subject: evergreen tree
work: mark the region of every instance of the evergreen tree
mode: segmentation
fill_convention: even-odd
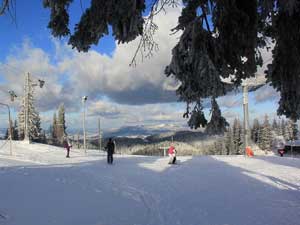
[[[141,55],[151,55],[153,49],[157,49],[157,45],[153,36],[158,27],[153,21],[153,17],[159,13],[165,11],[167,6],[181,5],[182,9],[181,15],[178,19],[178,24],[172,31],[181,31],[182,33],[179,41],[173,49],[171,62],[165,71],[167,75],[174,75],[181,83],[177,91],[180,99],[189,105],[209,96],[219,97],[233,88],[227,88],[221,81],[221,77],[227,78],[234,74],[234,85],[239,86],[244,78],[254,76],[258,65],[262,66],[263,62],[260,50],[269,45],[268,40],[272,40],[275,46],[272,52],[273,61],[267,66],[266,77],[268,81],[280,94],[279,106],[277,113],[291,119],[295,120],[300,118],[300,94],[299,90],[300,82],[299,76],[300,72],[300,7],[299,0],[249,0],[245,1],[239,0],[184,0],[183,4],[178,0],[147,1],[143,0],[92,0],[88,8],[83,12],[74,28],[70,28],[69,17],[69,8],[71,4],[77,4],[72,0],[43,0],[43,6],[50,11],[48,27],[54,37],[67,37],[70,45],[80,51],[88,51],[92,45],[96,44],[112,29],[113,37],[120,43],[134,41],[138,36],[142,36],[138,48],[149,52]],[[195,116],[191,115],[190,126],[196,129],[203,119],[199,110],[192,110],[191,114],[198,114]],[[12,2],[7,0],[0,11],[0,16],[10,10]],[[149,16],[144,17],[146,9],[150,9]],[[186,114],[190,113],[188,106]]]
[[[57,138],[61,143],[63,140],[63,138],[66,133],[65,116],[65,111],[64,104],[61,104],[59,107],[58,112],[57,125],[56,123],[57,128],[56,128],[57,130],[56,132]]]
[[[54,140],[54,142],[57,138],[57,121],[56,112],[54,112],[53,118],[52,133],[52,137]]]
[[[212,98],[211,103],[212,104],[211,108],[212,108],[211,112],[212,114],[210,122],[207,124],[206,131],[209,134],[223,134],[226,130],[229,125],[225,118],[221,116],[221,111],[215,99],[216,98]]]
[[[10,135],[10,132],[11,134],[11,136],[12,140],[16,140],[14,137],[14,125],[12,121],[10,121],[11,127],[11,132],[9,130],[9,124],[8,127],[6,130],[5,134],[4,139],[8,139]]]
[[[281,98],[279,102],[278,114],[295,120],[300,118],[300,94],[299,90],[300,82],[299,76],[300,70],[300,13],[300,5],[298,0],[249,0],[245,1],[189,0],[183,1],[184,5],[176,0],[149,1],[143,0],[125,0],[121,1],[93,0],[90,5],[82,14],[74,29],[70,29],[68,7],[75,2],[71,0],[44,0],[44,7],[50,10],[50,20],[48,26],[55,37],[68,36],[70,45],[80,51],[88,51],[93,44],[97,44],[108,33],[108,27],[112,28],[115,40],[122,43],[131,41],[141,35],[141,41],[138,46],[150,52],[154,49],[156,45],[153,35],[157,28],[153,21],[153,17],[160,11],[164,11],[167,5],[182,5],[182,12],[178,20],[178,24],[172,31],[183,31],[179,41],[172,51],[172,59],[170,64],[166,69],[166,74],[175,76],[182,83],[177,91],[182,101],[192,104],[204,98],[223,95],[231,89],[222,84],[220,74],[224,79],[234,74],[234,84],[238,87],[243,79],[254,75],[258,65],[264,64],[259,49],[268,46],[268,40],[274,40],[273,61],[269,64],[266,76],[271,85],[280,92]],[[201,112],[193,109],[190,114],[198,114],[195,116],[191,115],[190,126],[196,129],[203,119]],[[148,17],[142,17],[147,7],[151,9]],[[9,10],[8,4],[4,10]],[[188,106],[186,114],[190,113]]]
[[[272,124],[272,131],[277,135],[279,135],[279,127],[276,119],[274,117]]]
[[[39,135],[41,131],[39,114],[35,108],[34,103],[34,96],[33,83],[31,79],[30,75],[29,75],[27,76],[28,82],[25,81],[25,85],[24,94],[19,114],[19,132],[18,130],[20,140],[24,139],[25,135],[26,118],[25,118],[27,113],[28,115],[28,131],[29,139],[31,140],[40,138],[39,137]]]
[[[242,150],[243,146],[242,148],[243,141],[242,137],[242,129],[243,131],[240,121],[237,119],[235,119],[233,125],[233,141],[234,145],[233,154],[242,154],[243,151]]]
[[[234,147],[233,136],[231,127],[229,127],[227,131],[225,133],[225,138],[224,136],[225,142],[225,154],[228,155],[234,154],[233,153]]]
[[[14,121],[13,132],[13,140],[19,140],[18,127],[17,120]]]
[[[255,118],[253,122],[253,126],[251,132],[251,139],[252,139],[254,143],[258,143],[259,139],[259,135],[260,125],[258,119]]]
[[[298,138],[298,129],[297,124],[293,121],[291,120],[290,119],[286,125],[285,134],[285,139],[288,140],[297,140]]]
[[[270,150],[271,144],[272,139],[271,128],[267,115],[265,115],[265,118],[261,128],[260,137],[260,148],[263,150]]]
[[[53,125],[51,124],[48,129],[48,133],[51,139],[52,137],[53,139]],[[52,123],[53,123],[53,122],[52,121]]]
[[[6,141],[9,137],[9,128],[7,128],[5,133],[4,138]]]
[[[31,128],[30,131],[30,137],[33,141],[33,139],[38,140],[41,138],[42,132],[41,125],[41,121],[39,115],[38,111],[37,113],[36,111],[36,117],[34,121],[32,121],[33,125],[33,126],[29,127]]]
[[[286,123],[284,119],[281,119],[280,127],[279,131],[281,132],[278,134],[284,137],[285,137],[285,131]]]
[[[287,122],[286,124],[285,122],[284,133],[284,139],[287,140],[291,140],[292,133],[291,135],[292,132],[292,129],[290,125],[291,124]]]
[[[47,140],[45,131],[44,129],[40,136],[40,143],[47,143]]]
[[[293,140],[298,140],[298,126],[296,122],[293,122],[292,125],[292,134],[293,136],[292,135]]]

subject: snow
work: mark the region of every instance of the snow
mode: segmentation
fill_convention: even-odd
[[[21,142],[13,142],[14,155],[9,157],[9,149],[7,145],[0,149],[0,225],[66,225],[70,224],[75,225],[300,225],[300,159],[274,156],[257,156],[253,158],[246,158],[242,156],[224,156],[178,157],[178,165],[167,165],[168,158],[121,155],[115,155],[114,165],[107,165],[105,153],[91,150],[86,154],[80,150],[71,150],[71,158],[65,158],[66,151],[62,148],[39,144],[25,144]]]

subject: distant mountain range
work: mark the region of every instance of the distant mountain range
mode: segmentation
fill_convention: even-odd
[[[163,134],[167,133],[180,131],[184,130],[188,130],[190,128],[185,128],[172,124],[160,124],[158,125],[146,126],[142,125],[132,126],[126,126],[116,129],[109,130],[107,131],[103,131],[103,136],[104,138],[113,137],[133,137],[131,138],[139,137],[141,138],[149,136]],[[78,134],[82,135],[82,130],[75,130],[68,128],[67,131],[69,135],[74,135]],[[98,131],[94,130],[93,132],[88,131],[87,130],[88,136],[96,136],[98,135]]]
[[[104,133],[104,137],[142,137],[149,136],[151,135],[164,133],[172,131],[172,129],[167,127],[155,127],[137,126],[124,126],[126,127],[122,127],[116,130]]]

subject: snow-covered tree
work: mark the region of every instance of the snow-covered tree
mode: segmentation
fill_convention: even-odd
[[[14,139],[12,140],[19,140],[18,130],[18,126],[17,121],[16,119],[14,122],[12,134],[13,134],[12,138]]]
[[[224,133],[229,125],[229,124],[226,120],[221,114],[221,111],[215,99],[216,98],[212,98],[211,103],[211,112],[212,114],[210,122],[207,124],[206,131],[209,134],[224,134]]]
[[[189,123],[190,127],[197,128],[204,121],[201,112],[201,106],[194,110],[188,106],[211,96],[217,97],[225,94],[232,89],[221,82],[221,77],[227,78],[234,74],[233,82],[235,86],[239,86],[244,78],[254,76],[258,66],[263,64],[260,48],[268,47],[271,39],[275,43],[272,53],[273,61],[267,66],[266,77],[268,81],[280,94],[279,106],[277,113],[295,120],[300,118],[300,81],[299,77],[300,69],[300,13],[300,5],[298,0],[237,0],[233,1],[225,0],[184,0],[183,4],[178,0],[157,0],[153,1],[139,0],[92,0],[88,8],[84,10],[74,28],[70,28],[69,17],[69,7],[76,2],[72,0],[43,0],[44,7],[50,10],[50,17],[48,27],[56,38],[65,36],[69,39],[68,43],[79,51],[88,51],[93,44],[98,44],[101,38],[108,34],[111,26],[113,37],[120,43],[129,42],[140,36],[135,57],[139,50],[147,52],[141,55],[149,56],[158,47],[153,36],[158,27],[153,21],[154,16],[167,10],[167,6],[181,5],[182,11],[178,19],[178,24],[172,31],[182,31],[180,39],[172,51],[172,57],[170,65],[165,70],[167,76],[173,75],[181,84],[177,91],[180,99],[188,104],[186,115],[191,113]],[[0,15],[10,10],[9,1],[5,1],[6,3],[0,12]],[[151,9],[147,17],[143,16],[147,9]]]
[[[296,0],[287,0],[283,1],[275,0],[220,1],[214,0],[184,0],[183,4],[178,0],[163,0],[157,1],[135,0],[112,1],[102,0],[92,0],[89,8],[84,11],[74,30],[69,28],[69,16],[68,7],[75,1],[69,0],[44,0],[44,7],[50,10],[50,20],[48,27],[56,37],[68,36],[70,45],[80,51],[88,51],[93,44],[97,44],[102,37],[108,33],[108,27],[112,28],[114,38],[121,43],[132,41],[138,36],[142,36],[137,48],[148,51],[144,55],[149,55],[157,46],[152,34],[158,29],[152,18],[168,6],[183,5],[181,15],[178,19],[178,25],[172,31],[182,31],[181,38],[173,50],[171,63],[166,69],[166,74],[173,76],[182,83],[177,91],[180,99],[190,105],[210,96],[218,97],[225,94],[229,89],[221,81],[220,75],[225,79],[234,73],[234,84],[239,86],[243,78],[254,76],[258,65],[263,65],[262,57],[259,49],[268,45],[270,39],[274,41],[273,60],[269,65],[266,76],[271,85],[280,92],[281,98],[279,102],[278,114],[295,120],[300,118],[300,81],[299,77],[300,69],[300,15],[300,3]],[[203,119],[201,112],[192,109],[186,113],[197,114],[188,122],[191,127],[197,128]],[[150,11],[148,18],[142,16],[147,7]]]
[[[19,139],[24,139],[25,135],[25,126],[28,125],[28,135],[30,140],[38,139],[41,132],[40,119],[39,114],[36,109],[34,105],[34,93],[33,84],[30,76],[28,75],[25,81],[24,96],[23,96],[21,105],[18,117],[19,117]],[[27,114],[27,119],[26,117]]]
[[[242,147],[243,141],[243,130],[239,119],[235,119],[233,124],[232,133],[233,141],[234,145],[233,154],[242,154],[243,152],[243,145]]]
[[[227,131],[226,130],[224,137],[225,145],[226,153],[224,154],[228,155],[231,155],[233,151],[235,148],[234,144],[232,130],[230,126]]]
[[[276,119],[274,117],[272,124],[272,131],[275,132],[276,135],[279,135],[279,126]]]
[[[14,124],[11,120],[11,136],[12,140],[18,140],[18,132],[17,121],[15,120]],[[9,128],[7,128],[4,138],[4,139],[8,139],[9,138],[9,134],[10,134]]]
[[[286,123],[285,130],[285,139],[288,140],[297,140],[298,138],[298,129],[297,125],[294,121],[290,120]]]
[[[269,150],[271,146],[272,138],[271,130],[271,126],[269,122],[269,120],[267,115],[265,115],[264,121],[261,127],[259,135],[259,145],[262,150]]]
[[[279,135],[280,135],[285,137],[285,133],[286,121],[283,119],[282,118],[280,124]]]
[[[52,127],[52,131],[51,135],[54,140],[56,140],[57,136],[57,121],[56,112],[54,112],[53,119]]]
[[[253,143],[258,143],[259,138],[259,134],[260,126],[258,119],[255,118],[253,122],[253,125],[251,131],[251,139],[255,142]]]
[[[65,109],[64,104],[61,104],[59,107],[58,112],[58,116],[56,126],[56,135],[57,139],[61,142],[63,141],[63,138],[66,133],[65,116]]]

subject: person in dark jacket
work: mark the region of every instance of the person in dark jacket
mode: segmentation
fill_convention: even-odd
[[[109,140],[106,146],[107,154],[107,160],[108,164],[112,164],[113,162],[113,156],[115,149],[115,145],[113,141],[112,142],[112,138],[109,138]]]

